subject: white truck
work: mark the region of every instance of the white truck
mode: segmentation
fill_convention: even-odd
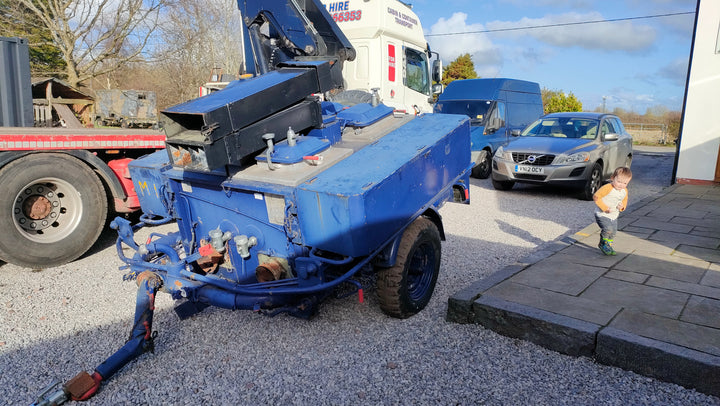
[[[380,99],[384,104],[409,113],[432,113],[433,93],[439,93],[443,90],[440,83],[442,72],[442,65],[437,53],[431,52],[425,39],[420,21],[409,5],[398,0],[321,0],[330,15],[350,41],[358,54],[354,61],[345,62],[343,69],[346,93],[352,96],[354,91],[361,96],[373,93],[376,88]],[[439,84],[433,85],[433,80]]]

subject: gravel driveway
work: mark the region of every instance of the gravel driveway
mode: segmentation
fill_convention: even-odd
[[[347,404],[460,405],[575,405],[579,404],[628,405],[719,405],[720,399],[612,367],[595,364],[591,359],[568,357],[520,340],[504,337],[476,325],[461,325],[444,322],[448,297],[463,287],[532,252],[538,245],[578,230],[592,222],[592,202],[580,201],[562,191],[520,186],[508,192],[495,192],[488,180],[472,180],[471,205],[446,204],[442,211],[448,239],[444,242],[441,273],[433,299],[425,310],[406,321],[385,317],[371,293],[361,305],[355,296],[327,301],[314,319],[307,321],[283,315],[271,318],[248,312],[211,308],[183,322],[175,316],[169,295],[159,293],[154,327],[159,333],[154,354],[145,354],[121,370],[86,404],[99,405],[137,404],[278,405],[343,405]],[[0,269],[0,404],[28,405],[45,385],[54,379],[66,381],[82,370],[91,371],[125,342],[132,323],[136,288],[134,283],[123,282],[111,232],[106,232],[99,247],[82,259],[68,265],[35,272],[5,264]],[[633,168],[642,168],[646,160],[665,168],[668,177],[656,179],[637,173],[630,186],[631,200],[651,195],[668,185],[673,152],[637,152]],[[152,229],[161,232],[174,228],[170,225]]]

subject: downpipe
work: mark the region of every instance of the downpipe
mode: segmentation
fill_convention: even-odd
[[[102,382],[106,381],[128,363],[144,353],[154,351],[154,340],[156,333],[152,332],[152,324],[155,307],[155,297],[162,284],[161,278],[152,272],[146,271],[137,276],[137,281],[139,288],[137,293],[134,323],[130,336],[123,347],[122,347],[97,367],[92,375],[84,371],[78,374],[63,385],[56,383],[52,384],[46,388],[32,405],[44,406],[59,405],[69,400],[82,401],[89,399],[98,391]]]

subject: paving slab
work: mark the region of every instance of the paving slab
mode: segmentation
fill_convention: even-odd
[[[650,240],[678,244],[693,245],[691,246],[707,248],[717,249],[720,244],[720,239],[697,236],[684,233],[671,232],[667,231],[660,231],[660,230],[650,235]]]
[[[570,295],[578,295],[583,291],[593,282],[608,270],[602,267],[584,265],[562,260],[554,260],[544,260],[532,266],[532,269],[514,275],[510,280],[517,283]]]
[[[706,286],[710,286],[720,288],[720,264],[712,264],[701,281],[700,280],[700,284]]]
[[[657,254],[638,250],[629,255],[620,262],[613,269],[618,270],[639,272],[644,274],[664,277],[677,280],[695,283],[699,283],[705,274],[710,265],[707,261],[688,258],[678,257],[671,255],[658,256]]]
[[[592,357],[598,362],[631,370],[648,376],[675,383],[720,397],[720,186],[674,185],[628,208],[619,225],[620,230],[615,239],[616,256],[605,256],[598,251],[599,229],[594,222],[581,230],[538,248],[534,253],[482,280],[473,283],[449,298],[447,321],[480,324],[501,334],[526,340],[565,354]]]
[[[607,278],[599,278],[582,293],[579,297],[594,301],[600,306],[619,306],[625,308],[636,309],[668,317],[679,317],[690,295],[688,294],[630,282]]]
[[[688,258],[705,260],[706,261],[716,263],[720,263],[720,250],[716,249],[712,249],[684,244],[679,244],[676,249],[673,255],[680,257],[684,257]]]
[[[720,329],[720,300],[711,299],[706,297],[692,296],[689,301],[680,319],[683,321],[713,328]]]
[[[624,309],[608,326],[640,336],[664,342],[671,342],[677,345],[714,356],[720,358],[720,330],[695,324],[655,314],[628,309]]]

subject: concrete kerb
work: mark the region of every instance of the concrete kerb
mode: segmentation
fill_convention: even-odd
[[[703,393],[715,396],[720,396],[720,357],[714,357],[704,353],[657,340],[636,335],[625,331],[610,327],[605,327],[598,332],[595,358],[597,362],[633,371],[637,373],[698,390]]]

